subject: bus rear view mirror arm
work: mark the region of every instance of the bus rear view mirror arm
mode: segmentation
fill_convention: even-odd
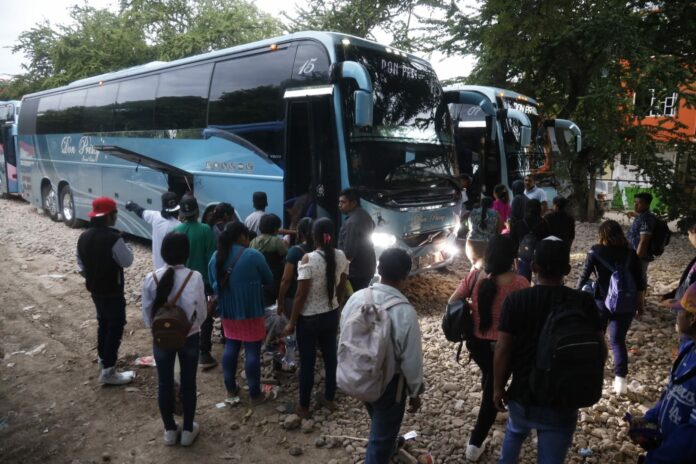
[[[576,153],[580,153],[582,149],[582,136],[581,129],[572,121],[564,119],[553,119],[544,122],[544,126],[558,128],[567,130],[571,132],[575,135],[576,139]]]
[[[486,116],[496,116],[496,111],[492,103],[485,97],[477,92],[454,90],[447,90],[443,92],[445,101],[448,104],[452,103],[467,104],[480,107]],[[494,124],[489,124],[488,138],[492,141],[496,141],[496,128]]]
[[[531,128],[531,123],[527,115],[519,110],[509,108],[507,109],[498,110],[498,118],[502,120],[509,119],[518,122],[520,127],[520,143],[521,147],[526,147],[530,145],[532,137]]]
[[[354,93],[354,100],[355,104],[354,113],[354,123],[357,128],[371,127],[373,124],[373,110],[374,102],[372,82],[366,69],[362,64],[351,61],[344,61],[331,66],[331,82],[344,79],[351,79],[357,84],[358,88]]]

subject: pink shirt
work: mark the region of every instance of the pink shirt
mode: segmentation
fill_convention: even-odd
[[[497,292],[492,305],[492,323],[488,330],[484,332],[479,331],[480,318],[478,310],[478,291],[481,281],[487,276],[483,271],[477,281],[477,275],[479,271],[473,269],[469,273],[460,283],[455,292],[456,296],[460,298],[466,298],[471,297],[471,305],[472,317],[474,324],[474,335],[480,339],[496,341],[498,337],[498,326],[504,300],[512,292],[531,286],[525,277],[515,274],[511,281],[505,285],[498,285]],[[470,292],[473,286],[473,290],[470,294]]]
[[[493,209],[498,212],[501,220],[504,226],[507,221],[508,217],[510,216],[511,208],[510,204],[504,202],[500,200],[496,199],[493,204]]]

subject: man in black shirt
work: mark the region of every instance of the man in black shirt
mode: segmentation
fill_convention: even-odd
[[[536,400],[530,384],[530,374],[536,366],[537,347],[544,322],[558,300],[566,304],[572,301],[580,306],[599,334],[601,324],[591,295],[564,287],[564,276],[570,273],[570,258],[568,245],[557,237],[551,236],[539,242],[536,248],[532,265],[538,276],[538,282],[536,286],[513,293],[507,297],[503,305],[499,326],[499,333],[494,360],[494,401],[500,410],[509,409],[509,417],[500,462],[516,464],[522,444],[532,429],[536,429],[538,438],[538,462],[563,464],[576,427],[577,409],[544,406]],[[511,373],[513,378],[510,387],[504,390]]]
[[[551,235],[557,236],[566,242],[571,248],[575,237],[575,221],[574,217],[568,214],[565,209],[569,200],[561,196],[556,196],[553,200],[553,207],[551,212],[547,213],[544,217],[548,223]]]
[[[337,248],[343,251],[350,262],[348,277],[354,292],[367,287],[375,274],[376,266],[376,256],[371,237],[375,227],[374,222],[368,213],[360,207],[360,198],[356,189],[345,189],[339,196],[339,210],[348,217],[340,228]]]

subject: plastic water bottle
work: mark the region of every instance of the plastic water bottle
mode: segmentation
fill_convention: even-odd
[[[296,348],[296,340],[295,335],[289,335],[285,337],[285,354],[283,360],[283,370],[290,371],[288,370],[293,370],[296,366],[295,352]]]

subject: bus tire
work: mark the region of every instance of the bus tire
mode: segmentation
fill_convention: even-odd
[[[47,183],[42,189],[42,204],[44,212],[54,221],[58,221],[58,199],[55,191],[51,185]]]
[[[70,228],[79,228],[81,221],[76,217],[72,192],[69,186],[65,184],[60,191],[60,206],[62,213],[63,222]]]

